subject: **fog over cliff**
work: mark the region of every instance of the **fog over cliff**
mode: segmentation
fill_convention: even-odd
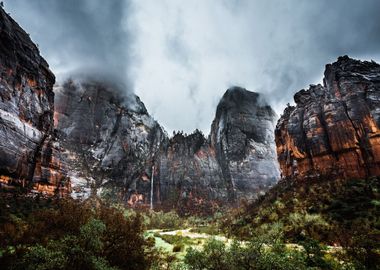
[[[126,91],[134,92],[139,95],[155,118],[168,130],[183,130],[189,133],[197,127],[208,133],[217,102],[227,88],[233,85],[240,85],[250,90],[264,93],[267,99],[279,114],[287,102],[291,102],[294,92],[311,84],[321,82],[324,64],[335,60],[337,56],[347,54],[357,58],[380,61],[380,2],[376,0],[361,0],[312,1],[292,0],[287,1],[209,0],[178,1],[174,0],[112,0],[108,1],[92,0],[50,0],[4,0],[5,9],[30,33],[33,40],[38,43],[42,54],[47,60],[59,80],[74,72],[96,73],[121,83]]]

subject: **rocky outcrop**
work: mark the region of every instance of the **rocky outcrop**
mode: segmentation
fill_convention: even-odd
[[[284,115],[279,120],[276,129],[276,139],[278,158],[283,176],[293,178],[318,177],[322,175],[339,178],[363,178],[380,175],[380,65],[374,62],[360,61],[345,56],[338,58],[337,62],[327,65],[325,72],[324,85],[313,85],[307,90],[302,90],[295,94],[294,99],[296,103],[296,107],[290,106],[285,109]]]
[[[224,202],[228,202],[228,191],[226,183],[223,178],[223,174],[214,149],[209,142],[200,131],[197,130],[189,135],[184,134],[181,132],[177,133],[162,145],[159,157],[155,161],[157,170],[154,193],[154,199],[165,208],[176,207],[186,212],[208,212],[213,210],[213,208]]]
[[[162,149],[159,161],[159,180],[161,199],[164,203],[173,200],[171,204],[178,205],[191,211],[196,209],[211,210],[215,206],[226,203],[233,204],[243,199],[252,200],[275,184],[280,177],[274,141],[274,122],[276,117],[273,111],[260,95],[238,87],[234,87],[227,90],[218,105],[215,118],[212,124],[210,136],[207,140],[199,130],[187,136],[177,132]]]
[[[238,87],[228,89],[218,105],[215,118],[212,124],[211,131],[211,143],[212,147],[216,152],[217,159],[221,167],[223,173],[223,177],[228,184],[230,200],[235,200],[242,197],[252,199],[272,185],[280,178],[278,164],[276,160],[276,149],[274,143],[274,128],[276,116],[273,110],[258,93],[251,92]]]
[[[26,32],[0,7],[0,144],[0,180],[3,187],[10,187],[17,184],[51,194],[68,191],[70,184],[59,161],[59,148],[53,134],[54,94],[52,90],[55,78],[45,60],[40,56],[38,48],[31,40]]]
[[[273,135],[275,115],[271,108],[261,100],[259,95],[240,88],[229,89],[220,102],[210,136],[207,140],[199,130],[189,135],[178,133],[170,138],[157,122],[149,115],[143,103],[134,95],[122,96],[120,90],[114,85],[86,79],[76,79],[56,88],[56,104],[55,121],[61,143],[66,150],[65,154],[74,188],[74,194],[87,197],[91,188],[104,196],[116,197],[133,205],[149,205],[151,195],[155,206],[169,207],[180,207],[185,210],[192,208],[210,208],[224,202],[233,203],[243,198],[252,199],[275,183],[279,179]]]
[[[64,159],[70,168],[70,176],[73,183],[73,197],[85,197],[90,195],[91,188],[95,191],[101,193],[103,188],[103,195],[113,197],[120,200],[128,200],[136,194],[136,181],[141,181],[144,190],[150,188],[148,173],[150,176],[153,162],[162,141],[166,140],[167,136],[159,125],[148,113],[143,103],[135,95],[123,96],[117,86],[87,78],[70,80],[62,85],[55,88],[56,97],[55,108],[55,124],[61,143],[65,150]]]

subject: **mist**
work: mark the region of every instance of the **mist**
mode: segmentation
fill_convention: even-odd
[[[237,85],[262,94],[279,116],[288,102],[293,103],[293,94],[311,84],[321,83],[325,64],[334,62],[338,56],[346,54],[353,58],[380,61],[380,1],[374,0],[323,0],[315,1],[293,0],[194,0],[188,1],[166,0],[112,0],[108,1],[90,0],[75,1],[5,0],[5,9],[29,32],[59,79],[73,73],[82,72],[97,73],[124,83],[126,90],[138,94],[149,111],[168,131],[179,130],[189,133],[197,128],[208,134],[217,104],[227,88]]]
[[[347,54],[354,58],[379,60],[380,50],[380,1],[321,0],[317,1],[287,0],[255,1],[244,0],[226,1],[178,1],[168,0],[156,2],[145,0],[138,1],[134,20],[139,24],[139,33],[135,45],[136,50],[146,52],[135,72],[136,91],[160,120],[165,120],[165,126],[169,129],[183,129],[189,131],[197,127],[207,132],[215,112],[216,105],[226,89],[235,84],[263,94],[279,116],[288,102],[293,103],[293,94],[311,84],[322,83],[325,64],[334,62],[338,56]],[[150,74],[149,81],[143,78]],[[148,93],[145,89],[152,89]]]
[[[129,50],[131,35],[128,29],[128,16],[130,5],[128,1],[118,0],[103,1],[99,0],[52,0],[48,1],[44,0],[11,0],[4,1],[5,9],[30,35],[33,41],[38,44],[41,53],[46,59],[56,75],[59,82],[69,77],[83,76],[111,82],[126,91],[132,91],[133,83],[128,76],[130,64],[130,50]]]

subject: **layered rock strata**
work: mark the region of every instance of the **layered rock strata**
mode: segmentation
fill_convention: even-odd
[[[45,60],[40,56],[38,48],[31,40],[28,34],[0,7],[0,180],[3,188],[11,188],[14,184],[35,189],[42,192],[52,194],[67,193],[71,187],[69,181],[65,176],[65,171],[60,164],[59,147],[54,137],[53,130],[54,95],[52,90],[55,82],[55,78]]]
[[[344,178],[363,178],[380,175],[380,65],[374,62],[360,61],[345,56],[338,58],[337,62],[327,65],[325,70],[324,85],[311,85],[308,90],[302,90],[295,94],[294,99],[297,106],[289,106],[279,120],[276,129],[276,141],[278,157],[283,177],[298,178],[326,176]]]

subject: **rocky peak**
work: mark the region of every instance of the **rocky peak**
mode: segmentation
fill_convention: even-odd
[[[215,147],[224,140],[228,146],[229,158],[236,161],[244,158],[247,153],[247,146],[250,140],[260,143],[264,143],[273,141],[273,136],[271,136],[270,131],[273,127],[276,115],[272,109],[258,93],[252,92],[240,87],[234,87],[227,90],[223,96],[217,107],[216,115],[211,128],[211,137],[212,143]]]
[[[249,112],[255,108],[255,106],[251,106],[253,102],[255,105],[259,99],[259,94],[254,92],[249,91],[243,88],[235,86],[228,89],[225,93],[222,98],[219,102],[217,107],[216,116],[217,117],[225,111],[230,110],[237,110],[242,112],[247,111],[245,112]]]
[[[324,85],[310,86],[309,90],[302,90],[295,94],[294,99],[297,106],[288,108],[277,123],[276,132],[276,140],[278,157],[283,176],[293,178],[318,177],[322,175],[338,178],[363,178],[380,174],[380,133],[379,129],[380,105],[380,65],[374,62],[361,61],[352,59],[347,56],[337,58],[337,62],[326,65]]]
[[[192,155],[198,151],[207,141],[202,132],[197,129],[192,133],[188,135],[187,134],[183,134],[183,132],[174,133],[173,137],[169,139],[169,146],[179,148],[177,147],[182,146],[186,149],[184,154],[190,154]]]
[[[56,87],[56,98],[55,125],[59,133],[62,144],[66,150],[65,155],[71,171],[70,175],[76,186],[74,196],[89,196],[89,190],[91,186],[96,190],[109,186],[117,187],[124,192],[114,195],[123,200],[127,198],[136,185],[136,181],[140,179],[140,176],[150,171],[154,158],[159,151],[160,146],[168,137],[159,125],[148,113],[144,105],[135,94],[124,95],[122,89],[118,89],[114,84],[81,78],[67,81],[61,86]]]
[[[218,105],[216,115],[211,128],[211,145],[216,151],[217,158],[222,170],[224,179],[228,184],[230,190],[231,200],[235,200],[243,194],[258,194],[258,190],[263,190],[277,181],[279,177],[279,171],[277,166],[273,132],[276,115],[272,109],[258,93],[251,92],[243,88],[238,87],[234,87],[227,90]]]
[[[294,95],[294,100],[296,104],[305,104],[309,102],[312,102],[321,98],[325,95],[324,87],[322,85],[318,84],[319,85],[310,85],[309,89],[307,90],[302,89]]]

